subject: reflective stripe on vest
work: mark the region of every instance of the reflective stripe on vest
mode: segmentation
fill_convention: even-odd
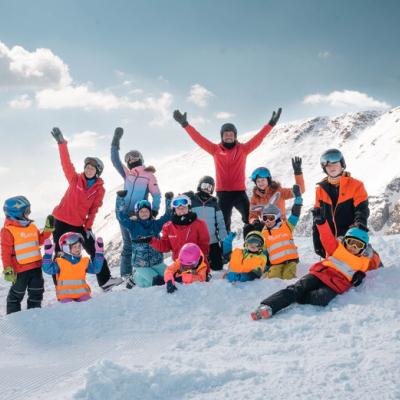
[[[350,282],[355,272],[360,270],[366,272],[369,265],[369,259],[364,256],[357,256],[350,253],[344,246],[341,242],[338,242],[338,246],[331,256],[327,257],[328,258],[321,263],[332,268],[338,271],[344,275]]]
[[[294,242],[292,232],[287,222],[283,221],[280,227],[270,230],[264,228],[262,232],[265,240],[265,248],[268,252],[269,260],[272,265],[277,265],[283,263],[287,261],[295,260],[299,258],[297,248]]]
[[[56,261],[60,269],[60,271],[57,277],[56,295],[59,300],[67,298],[77,299],[83,296],[91,293],[90,287],[85,280],[87,270],[89,263],[89,258],[83,256],[80,261],[75,264],[64,258],[56,258]]]
[[[39,235],[37,227],[32,223],[25,227],[20,226],[8,225],[5,228],[9,230],[13,237],[14,241],[14,246],[15,256],[18,263],[22,265],[29,264],[41,260],[42,258],[40,251],[39,239]]]
[[[254,254],[248,253],[244,257],[244,250],[239,248],[235,248],[232,253],[229,264],[229,271],[237,273],[248,273],[258,268],[263,272],[267,260],[265,254]]]

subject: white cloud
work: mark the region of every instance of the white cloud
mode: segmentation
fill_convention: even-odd
[[[98,133],[91,131],[85,131],[83,132],[74,134],[72,138],[68,140],[68,144],[70,148],[95,148],[96,146],[97,141],[100,137]]]
[[[27,109],[31,107],[32,103],[32,101],[27,94],[24,94],[19,96],[13,100],[9,101],[8,104],[11,108],[18,109]]]
[[[190,119],[190,123],[196,126],[198,125],[202,125],[206,124],[210,122],[211,121],[207,119],[200,116],[196,117],[194,117]]]
[[[331,53],[330,52],[325,50],[326,51],[320,51],[318,54],[318,58],[325,59],[329,58],[331,55]]]
[[[196,84],[191,86],[190,94],[188,98],[187,99],[188,101],[193,103],[200,107],[206,107],[208,103],[207,104],[207,100],[211,97],[214,96],[213,93],[204,87],[198,84]]]
[[[128,92],[131,94],[143,94],[144,92],[144,90],[139,88],[135,88],[137,89],[133,89]]]
[[[32,52],[29,51],[20,46],[16,46],[9,48],[0,40],[0,87],[20,87],[29,88],[60,87],[68,85],[72,82],[68,66],[57,56],[50,49],[39,48]]]
[[[166,84],[170,83],[169,82],[168,80],[161,75],[160,74],[157,78],[158,80]]]
[[[10,168],[6,167],[0,166],[0,175],[6,175],[10,170]]]
[[[216,118],[221,120],[225,120],[231,118],[235,116],[235,114],[227,112],[219,112],[215,114]]]
[[[314,94],[306,96],[303,100],[303,104],[314,105],[326,104],[333,107],[354,107],[358,109],[383,109],[390,108],[390,105],[388,103],[377,100],[371,97],[364,93],[356,91],[348,90],[341,91],[334,91],[327,95],[319,94]]]

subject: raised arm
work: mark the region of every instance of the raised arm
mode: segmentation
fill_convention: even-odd
[[[291,214],[288,219],[288,223],[294,228],[297,224],[299,220],[300,215],[303,202],[299,185],[294,185],[292,191],[295,197],[295,199],[291,210]]]
[[[58,145],[61,163],[65,177],[66,177],[70,184],[72,180],[77,174],[75,168],[71,161],[66,141],[63,136],[59,128],[54,127],[51,133],[55,139]]]
[[[119,153],[120,147],[120,141],[123,135],[123,129],[119,127],[115,129],[115,130],[113,138],[111,145],[111,160],[113,165],[124,180],[126,176],[123,165],[120,159]]]
[[[326,220],[322,208],[314,208],[312,211],[314,218],[315,223],[319,234],[320,240],[325,251],[327,256],[332,255],[335,250],[336,250],[338,246],[338,242],[331,230],[329,224]]]

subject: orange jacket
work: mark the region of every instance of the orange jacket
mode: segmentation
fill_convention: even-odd
[[[262,210],[253,210],[254,207],[267,205],[272,197],[275,193],[279,193],[279,199],[274,203],[280,210],[282,215],[282,219],[286,219],[285,201],[294,197],[292,192],[292,188],[283,188],[279,186],[278,190],[273,190],[268,187],[263,194],[256,186],[253,189],[253,194],[250,200],[250,207],[249,222],[252,223],[256,220],[261,216]],[[305,193],[305,187],[303,174],[295,175],[295,180],[296,184],[300,186],[301,193]]]
[[[51,236],[51,232],[45,232],[41,233],[36,226],[32,223],[26,227],[22,227],[17,221],[6,219],[4,223],[4,227],[1,230],[1,252],[3,267],[11,266],[15,273],[20,273],[37,268],[41,268],[42,264],[42,258],[38,247],[43,244],[44,240]],[[27,252],[32,253],[32,256],[24,257]],[[29,242],[35,242],[35,245],[30,245]]]
[[[178,260],[173,263],[167,267],[164,273],[164,280],[166,283],[170,280],[175,284],[175,281],[185,283],[183,284],[188,284],[192,283],[196,281],[205,282],[207,277],[207,266],[205,262],[204,263],[204,256],[203,259],[199,266],[195,270],[187,271],[180,271],[180,264]]]
[[[248,273],[256,269],[260,269],[263,273],[267,260],[266,256],[263,254],[255,254],[247,252],[245,254],[245,250],[240,248],[235,248],[232,252],[229,264],[229,271],[236,273]]]
[[[66,299],[79,299],[80,297],[90,295],[91,291],[90,287],[86,281],[86,273],[89,263],[89,257],[82,257],[78,263],[74,264],[64,258],[56,258],[56,261],[59,267],[60,271],[57,275],[56,295],[59,300]]]

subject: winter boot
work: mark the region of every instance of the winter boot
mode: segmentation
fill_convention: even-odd
[[[257,320],[263,319],[267,319],[271,317],[272,315],[272,310],[269,306],[265,305],[260,305],[255,311],[251,313],[251,318],[256,321]]]

